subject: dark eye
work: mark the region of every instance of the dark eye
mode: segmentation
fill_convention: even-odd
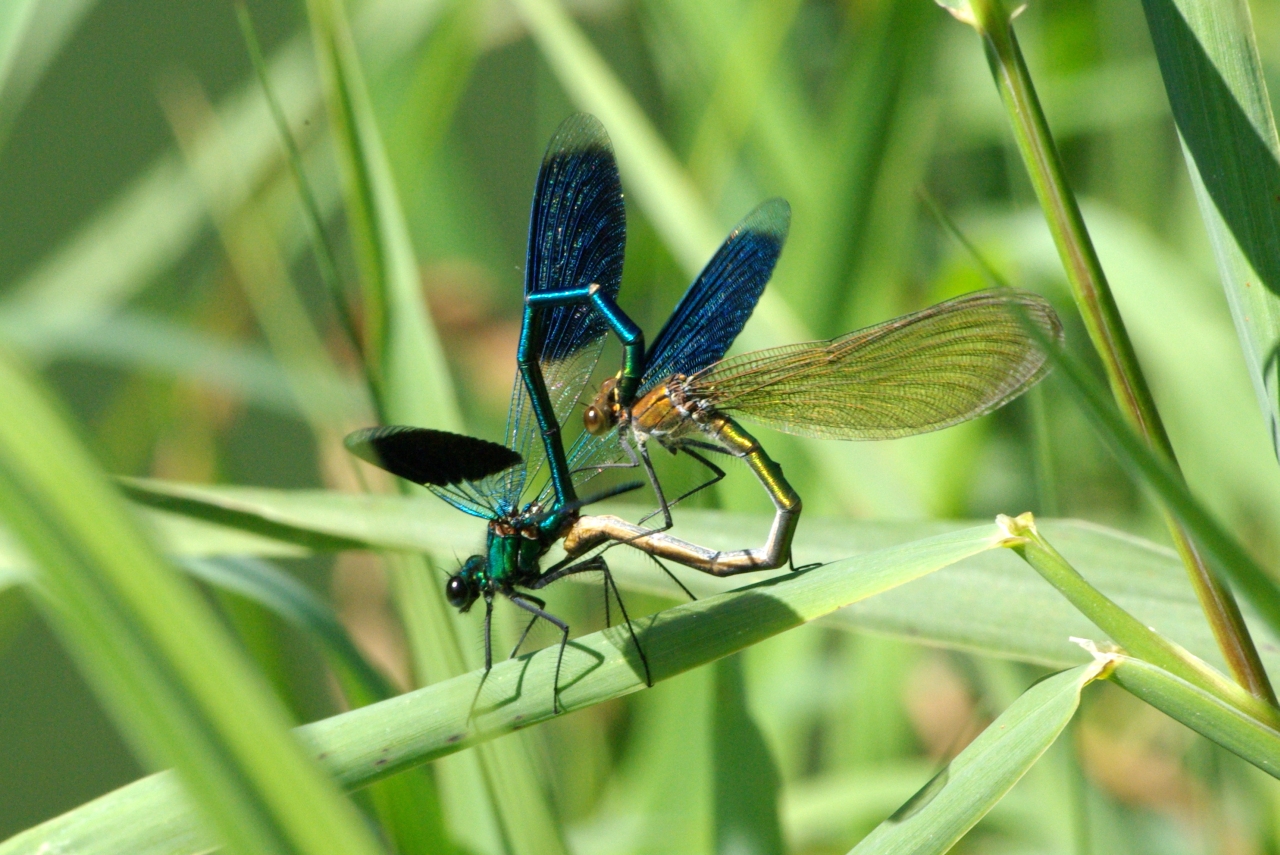
[[[461,609],[469,605],[472,600],[467,584],[458,574],[449,578],[446,584],[445,591],[448,602],[456,608]]]

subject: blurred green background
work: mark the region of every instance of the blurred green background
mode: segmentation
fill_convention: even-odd
[[[65,0],[63,18],[48,26],[49,57],[18,56],[34,88],[0,95],[0,337],[47,375],[106,466],[115,473],[237,484],[354,489],[334,431],[313,430],[279,363],[293,336],[266,272],[280,258],[324,344],[354,378],[313,262],[278,140],[265,111],[236,106],[259,91],[230,4]],[[975,36],[926,0],[585,1],[570,9],[681,164],[716,232],[674,245],[670,221],[632,185],[642,177],[620,152],[630,225],[622,303],[652,336],[718,238],[762,198],[779,195],[793,204],[792,233],[770,291],[739,349],[832,336],[987,284],[917,195],[925,187],[1015,284],[1041,292],[1060,306],[1075,351],[1090,355]],[[1034,668],[813,626],[752,649],[730,667],[696,673],[538,729],[530,738],[575,852],[704,851],[711,846],[701,761],[717,750],[713,727],[691,715],[715,691],[745,691],[756,724],[770,750],[783,784],[782,828],[791,852],[844,852],[1041,672]],[[1139,1],[1036,3],[1017,20],[1024,49],[1107,271],[1192,487],[1260,557],[1280,543],[1280,483],[1185,171]],[[447,353],[468,433],[500,439],[512,382],[529,199],[545,140],[575,104],[506,4],[372,1],[351,5],[365,70],[419,259],[423,292]],[[1274,783],[1137,702],[1106,689],[1089,696],[1074,731],[960,847],[966,852],[1280,853],[1279,791]],[[1166,542],[1152,503],[1123,475],[1054,381],[995,415],[936,435],[873,445],[821,444],[759,431],[814,515],[904,519],[989,517],[1000,512],[1081,517]],[[0,839],[136,778],[141,772],[48,632],[13,591],[0,595]],[[269,59],[294,62],[281,87],[347,279],[353,276],[301,5],[257,0],[249,5]],[[338,704],[315,647],[252,605],[211,594],[301,722],[334,713]],[[374,558],[349,556],[288,565],[336,605],[372,658],[402,678],[405,658]],[[1251,2],[1262,60],[1273,85],[1280,67],[1280,2]],[[745,471],[736,471],[703,505],[765,511],[769,503]],[[572,587],[558,594],[576,629],[603,621],[596,590]],[[663,460],[664,483],[691,487],[697,473]],[[337,396],[338,425],[360,426],[359,409]]]

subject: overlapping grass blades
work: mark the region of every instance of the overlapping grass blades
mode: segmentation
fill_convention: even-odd
[[[868,553],[798,575],[790,575],[673,608],[636,623],[655,680],[663,680],[718,659],[747,646],[965,558],[1000,546],[1005,534],[990,524]],[[487,676],[477,671],[298,729],[323,767],[348,788],[356,788],[393,773],[552,717],[551,683],[557,655],[556,647],[497,664]],[[0,844],[0,855],[32,854],[41,846],[92,855],[180,855],[210,841],[178,793],[171,773],[162,773],[137,782]],[[568,712],[644,688],[644,674],[625,628],[618,627],[573,640],[561,682],[560,704]]]
[[[190,587],[165,563],[95,463],[30,380],[6,360],[0,363],[0,387],[6,411],[0,429],[0,515],[31,561],[30,591],[137,752],[151,764],[175,766],[191,801],[231,852],[246,853],[323,853],[338,848],[355,854],[380,851],[355,811],[286,733],[286,715]]]
[[[274,490],[137,481],[128,483],[130,494],[151,507],[167,509],[154,518],[164,531],[173,531],[169,547],[181,554],[207,554],[237,549],[277,554],[290,546],[320,551],[362,548],[427,552],[445,558],[475,549],[481,532],[432,498],[345,495],[330,492]],[[1022,572],[1003,555],[975,558],[830,617],[835,626],[866,629],[1053,666],[1074,665],[1085,658],[1069,636],[1096,637],[1099,630],[1031,572]],[[1172,551],[1107,528],[1077,521],[1042,521],[1038,523],[1056,548],[1096,587],[1127,611],[1208,661],[1222,662]],[[799,561],[829,561],[963,526],[961,522],[852,522],[805,518],[797,548]],[[740,531],[768,531],[769,517],[685,510],[678,530],[694,541],[728,548],[740,542]],[[622,588],[673,599],[682,595],[648,560],[633,550],[618,549],[608,557]],[[683,572],[682,581],[698,596],[724,592],[734,583],[698,573]],[[230,530],[263,536],[257,545],[229,539]],[[620,509],[623,516],[636,517],[642,509]],[[1280,667],[1280,657],[1267,653],[1271,667]],[[209,528],[199,528],[193,520],[209,521]]]
[[[1169,464],[1176,477],[1181,478],[1174,451],[1075,198],[1012,25],[1015,12],[1000,0],[939,0],[959,20],[972,26],[981,38],[1000,97],[1008,112],[1011,129],[1060,255],[1065,274],[1089,337],[1104,366],[1111,390],[1123,416],[1145,443]],[[1166,506],[1165,515],[1170,532],[1235,680],[1251,692],[1275,706],[1276,696],[1230,588],[1206,564],[1200,552],[1204,545],[1195,543],[1180,516]]]
[[[450,374],[426,310],[417,263],[390,166],[341,5],[331,0],[310,0],[308,8],[315,47],[325,84],[326,101],[345,184],[345,209],[360,276],[362,326],[360,346],[380,421],[455,430],[461,426]],[[495,853],[555,853],[565,850],[560,829],[522,742],[512,739],[437,765],[452,838],[476,850]],[[398,606],[408,638],[417,680],[430,684],[475,666],[474,656],[466,656],[457,636],[457,615],[449,608],[430,564],[420,556],[401,555],[388,557]]]

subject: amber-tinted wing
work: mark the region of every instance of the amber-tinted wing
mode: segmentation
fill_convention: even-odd
[[[1047,301],[1026,292],[995,289],[966,295],[890,321],[833,339],[758,351],[724,360],[689,378],[684,385],[689,396],[795,435],[842,439],[884,439],[924,433],[957,424],[995,410],[1032,386],[1047,371],[1046,357],[1024,325],[1028,320],[1055,341],[1062,338],[1061,322]]]

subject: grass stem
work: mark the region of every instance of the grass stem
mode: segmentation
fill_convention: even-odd
[[[947,3],[954,15],[975,27],[982,38],[994,79],[1008,113],[1015,139],[1060,254],[1071,289],[1089,335],[1105,367],[1111,390],[1125,417],[1151,448],[1176,466],[1176,458],[1079,209],[1011,24],[1012,16],[999,0],[973,0],[962,11]],[[1211,570],[1181,522],[1166,508],[1163,515],[1219,646],[1234,677],[1247,691],[1275,706],[1277,700],[1231,589]]]

